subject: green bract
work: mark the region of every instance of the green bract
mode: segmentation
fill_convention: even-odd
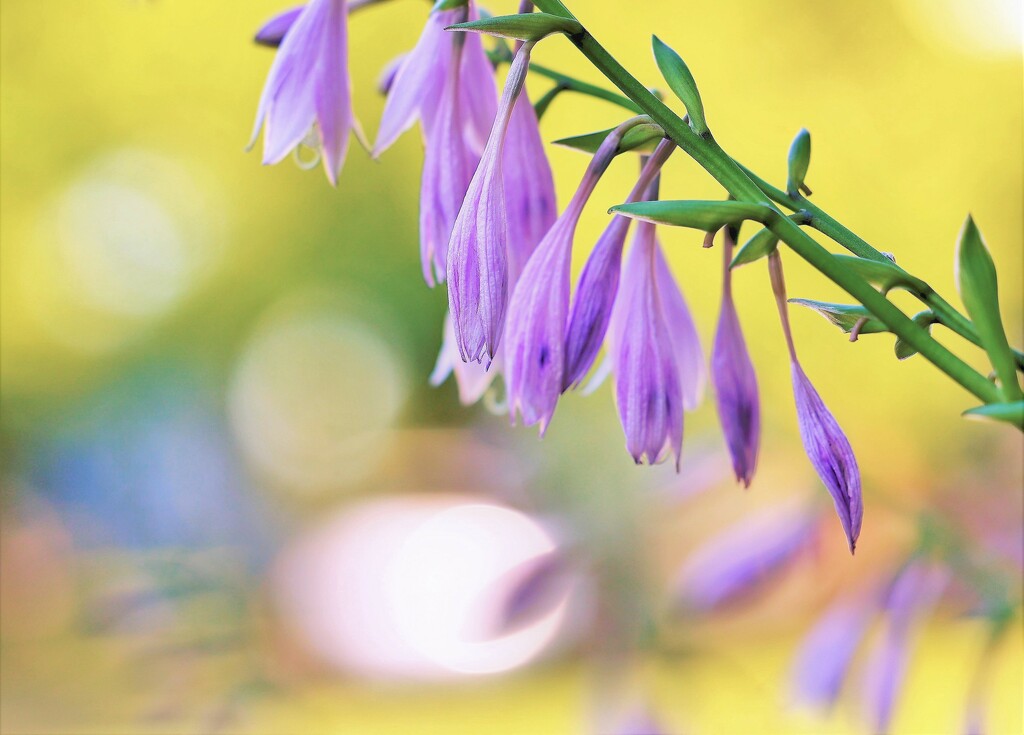
[[[554,33],[576,34],[582,32],[583,28],[578,21],[564,17],[538,12],[494,17],[456,24],[445,28],[451,31],[472,31],[500,37],[526,41],[536,41]]]
[[[770,229],[764,228],[754,234],[740,249],[731,262],[730,268],[734,268],[757,260],[768,255],[776,249],[778,242],[778,238]]]
[[[1009,400],[1021,399],[1022,393],[1017,378],[1014,357],[1006,336],[999,310],[997,278],[994,264],[990,254],[972,217],[968,216],[960,235],[957,259],[958,283],[962,300],[1001,383],[1003,396]]]
[[[965,411],[963,416],[969,418],[976,418],[1011,423],[1024,431],[1024,400],[989,404]]]
[[[793,197],[798,197],[809,167],[811,148],[810,132],[802,128],[793,141],[789,150],[788,159],[788,170],[787,193]]]
[[[698,135],[704,135],[708,130],[704,114],[703,105],[694,78],[680,56],[672,49],[655,36],[652,36],[652,44],[656,62],[665,80],[670,88],[683,103],[689,116],[691,130]]]
[[[893,262],[870,260],[850,255],[836,254],[834,258],[841,261],[843,267],[856,273],[869,282],[886,290],[890,290],[894,288],[903,288],[919,294],[927,293],[928,285],[921,280],[907,273]]]
[[[434,11],[440,11],[456,9],[467,5],[469,0],[437,0],[432,9]]]
[[[878,320],[864,307],[860,305],[852,305],[824,302],[806,299],[795,299],[789,299],[789,303],[805,306],[816,311],[833,324],[841,329],[846,333],[850,333],[856,324],[863,319],[867,319],[859,329],[860,334],[880,333],[889,331],[887,326],[882,322]]]
[[[612,207],[608,212],[659,224],[692,228],[708,232],[715,231],[726,225],[737,224],[747,219],[762,221],[772,211],[763,205],[748,202],[730,201],[688,201],[647,201],[623,204]]]
[[[618,148],[619,152],[638,150],[642,152],[651,152],[659,141],[664,138],[664,131],[659,125],[652,123],[643,123],[630,128],[623,136]],[[559,145],[592,154],[596,152],[599,146],[614,129],[608,129],[586,134],[569,137],[553,141],[554,145]]]

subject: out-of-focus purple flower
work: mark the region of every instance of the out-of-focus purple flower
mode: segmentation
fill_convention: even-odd
[[[885,605],[886,625],[881,637],[875,642],[863,671],[864,704],[874,732],[888,732],[898,692],[904,679],[911,646],[914,623],[933,609],[949,580],[948,571],[943,567],[927,561],[913,561],[904,569],[891,586]]]
[[[749,487],[756,469],[760,438],[760,405],[755,371],[747,349],[732,296],[730,263],[734,244],[727,227],[724,234],[723,254],[724,268],[721,308],[711,354],[711,379],[714,385],[717,409],[737,480]]]
[[[621,126],[608,135],[595,154],[578,188],[565,210],[556,220],[528,261],[510,299],[505,349],[506,373],[510,418],[514,421],[518,412],[527,426],[538,422],[543,435],[552,416],[562,389],[564,372],[564,345],[569,298],[571,250],[576,227],[584,206],[600,177],[613,158],[625,128]]]
[[[419,119],[423,122],[425,136],[429,141],[430,129],[439,110],[443,89],[449,76],[455,43],[461,38],[459,106],[463,112],[460,116],[467,142],[476,153],[480,152],[494,116],[497,102],[492,66],[486,56],[481,39],[477,34],[450,33],[444,30],[448,25],[478,18],[474,4],[470,3],[467,9],[432,12],[416,45],[394,72],[373,152],[374,157],[379,156]]]
[[[795,701],[801,704],[824,710],[830,708],[835,704],[855,653],[869,625],[878,613],[876,601],[873,594],[857,594],[841,598],[830,607],[805,637],[798,650],[792,671],[791,680],[792,695]]]
[[[257,32],[254,38],[255,42],[262,45],[273,47],[279,47],[285,35],[292,26],[301,13],[305,6],[298,6],[275,15],[264,24]]]
[[[630,223],[629,217],[614,216],[594,247],[581,274],[573,304],[566,337],[566,366],[563,387],[564,391],[580,382],[590,368],[605,338],[618,292],[623,248]],[[662,165],[674,149],[674,144],[667,140],[662,142],[645,164],[638,180],[627,198],[628,202],[636,201],[647,192]],[[649,193],[648,198],[656,198],[656,191]]]
[[[494,378],[501,372],[502,362],[500,354],[488,368],[480,363],[467,363],[462,360],[455,339],[454,329],[450,315],[446,315],[442,345],[433,371],[430,377],[430,384],[436,387],[442,384],[451,374],[455,376],[460,402],[464,405],[474,404],[482,398],[493,382]]]
[[[681,570],[676,587],[676,598],[688,609],[704,612],[715,610],[743,598],[765,581],[778,573],[801,554],[816,537],[819,514],[810,510],[804,502],[791,502],[784,505],[775,506],[744,519],[715,537],[696,551]]]
[[[420,196],[420,224],[421,262],[425,281],[432,287],[436,280],[444,281],[447,270],[447,255],[450,237],[477,162],[465,144],[461,119],[462,109],[458,102],[460,86],[460,62],[463,36],[456,36],[456,46],[452,54],[452,62],[448,66],[448,78],[442,89],[437,112],[428,130]]]
[[[849,442],[802,369],[797,358],[789,321],[785,287],[780,256],[776,250],[769,257],[769,271],[790,356],[792,379],[799,426],[802,440],[809,459],[831,495],[848,540],[850,551],[854,552],[862,524],[863,512],[860,475],[856,460]]]
[[[657,719],[650,707],[645,705],[635,707],[625,715],[612,731],[616,735],[667,735],[667,731]]]
[[[613,369],[615,375],[617,405],[626,440],[627,449],[638,465],[645,459],[651,464],[662,461],[670,451],[675,455],[677,470],[681,455],[683,432],[683,405],[681,380],[658,286],[655,261],[656,247],[653,224],[639,222],[623,275],[623,280],[631,285],[622,289],[623,307],[621,329],[614,342]]]
[[[331,184],[336,184],[347,151],[350,133],[356,124],[352,109],[348,69],[347,14],[346,0],[313,0],[303,7],[284,36],[268,76],[259,104],[252,139],[254,143],[262,127],[264,131],[263,164],[277,163],[307,137],[315,122],[326,172]]]
[[[526,561],[510,572],[510,583],[504,591],[498,611],[495,636],[506,635],[527,626],[548,613],[568,595],[572,582],[566,557],[562,552],[556,550]]]
[[[464,361],[492,360],[496,352],[503,328],[508,297],[508,232],[503,183],[503,148],[513,111],[525,82],[532,44],[524,44],[517,53],[510,68],[498,111],[481,159],[469,185],[451,233],[448,270],[449,304],[460,353]]]

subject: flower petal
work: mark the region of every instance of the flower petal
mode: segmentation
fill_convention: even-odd
[[[846,535],[852,554],[861,528],[863,512],[860,474],[852,448],[842,431],[798,363],[793,360],[791,367],[793,387],[801,436],[807,455],[832,497]]]

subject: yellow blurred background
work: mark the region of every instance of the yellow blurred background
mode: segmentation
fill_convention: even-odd
[[[501,659],[423,669],[382,658],[385,641],[357,654],[362,604],[337,590],[361,590],[338,560],[379,557],[352,519],[387,509],[397,526],[373,526],[381,544],[409,545],[407,526],[448,507],[490,507],[508,542],[495,570],[579,533],[599,560],[632,578],[616,594],[650,596],[659,612],[677,569],[696,547],[736,520],[791,497],[824,496],[800,448],[780,330],[762,264],[737,272],[738,304],[762,390],[764,438],[758,479],[746,494],[726,477],[712,401],[689,417],[682,475],[634,466],[624,450],[610,390],[564,399],[543,443],[481,407],[461,408],[452,387],[426,384],[440,340],[445,295],[421,282],[416,233],[421,144],[411,132],[376,163],[354,144],[337,189],[289,161],[268,169],[244,150],[272,52],[250,43],[255,28],[284,5],[272,0],[96,0],[89,2],[6,0],[0,8],[0,324],[2,387],[0,727],[4,733],[603,733],[589,641],[564,619]],[[952,254],[965,215],[972,212],[999,266],[1000,294],[1011,342],[1022,344],[1024,120],[1020,3],[1013,0],[627,2],[588,0],[569,4],[589,30],[646,84],[660,85],[648,44],[652,31],[680,52],[697,78],[714,135],[735,158],[781,186],[790,139],[803,126],[814,136],[809,182],[817,204],[955,302]],[[793,708],[787,700],[789,667],[800,638],[835,594],[893,570],[912,543],[916,514],[931,507],[957,521],[966,506],[1000,528],[974,527],[980,542],[1010,526],[1010,545],[1020,551],[1022,446],[1013,429],[960,420],[974,399],[917,357],[897,364],[890,337],[870,334],[853,345],[813,312],[793,310],[803,365],[852,441],[864,474],[866,515],[857,557],[848,559],[837,520],[828,514],[820,549],[735,611],[669,622],[678,650],[636,653],[622,676],[649,701],[670,733],[868,733],[854,684],[826,719]],[[940,611],[922,632],[893,721],[896,733],[957,732],[984,634],[982,622]],[[383,108],[374,80],[389,59],[414,45],[428,6],[420,0],[392,0],[352,16],[350,34],[356,112],[371,137]],[[720,256],[700,250],[700,234],[665,230],[663,241],[708,347],[718,306]],[[987,702],[990,733],[1024,733],[1020,614],[997,652]],[[623,113],[608,104],[567,94],[557,98],[541,124],[547,140],[610,127]],[[635,162],[623,160],[601,182],[577,235],[576,268],[635,178]],[[718,198],[722,191],[699,167],[679,154],[665,171],[663,198]],[[842,301],[842,294],[792,257],[786,264],[790,296]],[[567,41],[541,43],[536,61],[602,84]],[[580,153],[550,148],[560,202],[568,200],[586,163]],[[985,372],[984,354],[936,328],[935,335]],[[440,592],[460,581],[408,560]],[[426,562],[449,536],[421,537]],[[549,84],[536,76],[528,83],[535,99]],[[504,0],[487,6],[497,14],[515,10]],[[455,536],[467,519],[445,516]]]

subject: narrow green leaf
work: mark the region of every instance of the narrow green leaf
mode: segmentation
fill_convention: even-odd
[[[655,59],[660,71],[670,88],[683,103],[689,117],[691,129],[698,135],[704,135],[708,130],[704,114],[704,109],[696,83],[690,71],[679,55],[656,36],[652,36],[652,43]]]
[[[452,25],[445,29],[451,31],[468,31],[525,41],[536,41],[554,33],[577,34],[583,31],[582,25],[575,20],[545,13],[530,13],[491,17]]]
[[[664,136],[664,131],[660,126],[654,123],[642,123],[629,128],[623,136],[618,148],[619,153],[634,150],[642,152],[652,152],[657,144]],[[601,144],[614,129],[609,129],[565,138],[553,141],[553,144],[570,148],[592,154],[596,152]]]
[[[989,404],[971,409],[963,413],[963,417],[1006,422],[1011,424],[1024,431],[1024,400]]]
[[[788,159],[788,170],[787,193],[793,197],[798,197],[809,167],[811,148],[810,132],[802,128],[793,141],[789,150]]]
[[[467,5],[469,0],[437,0],[432,9],[432,11],[440,11],[456,9]]]
[[[778,241],[777,236],[767,228],[763,228],[754,234],[741,248],[734,257],[729,268],[734,268],[757,260],[768,255],[776,249]]]
[[[1014,357],[1006,336],[999,309],[997,278],[995,266],[990,254],[972,217],[968,216],[959,237],[957,260],[957,276],[961,298],[1000,381],[1003,395],[1009,400],[1019,400],[1023,395],[1017,378]]]
[[[646,201],[617,205],[611,208],[608,212],[659,224],[692,228],[707,232],[716,231],[727,224],[736,224],[746,219],[763,220],[771,210],[763,205],[748,202],[728,201]]]
[[[904,288],[913,292],[922,294],[927,292],[928,287],[923,281],[909,274],[892,262],[869,260],[852,255],[837,254],[832,256],[841,262],[845,268],[856,273],[869,282],[886,290],[890,290],[894,288]]]
[[[904,360],[918,353],[917,349],[900,338],[898,336],[894,345],[894,351],[897,359]],[[937,322],[937,318],[931,310],[925,310],[915,315],[912,320],[927,331],[930,331],[930,327]]]
[[[849,334],[861,319],[868,319],[859,330],[860,334],[880,333],[889,331],[886,325],[877,319],[862,305],[850,305],[795,298],[789,299],[789,303],[805,306],[816,311],[845,333]]]

